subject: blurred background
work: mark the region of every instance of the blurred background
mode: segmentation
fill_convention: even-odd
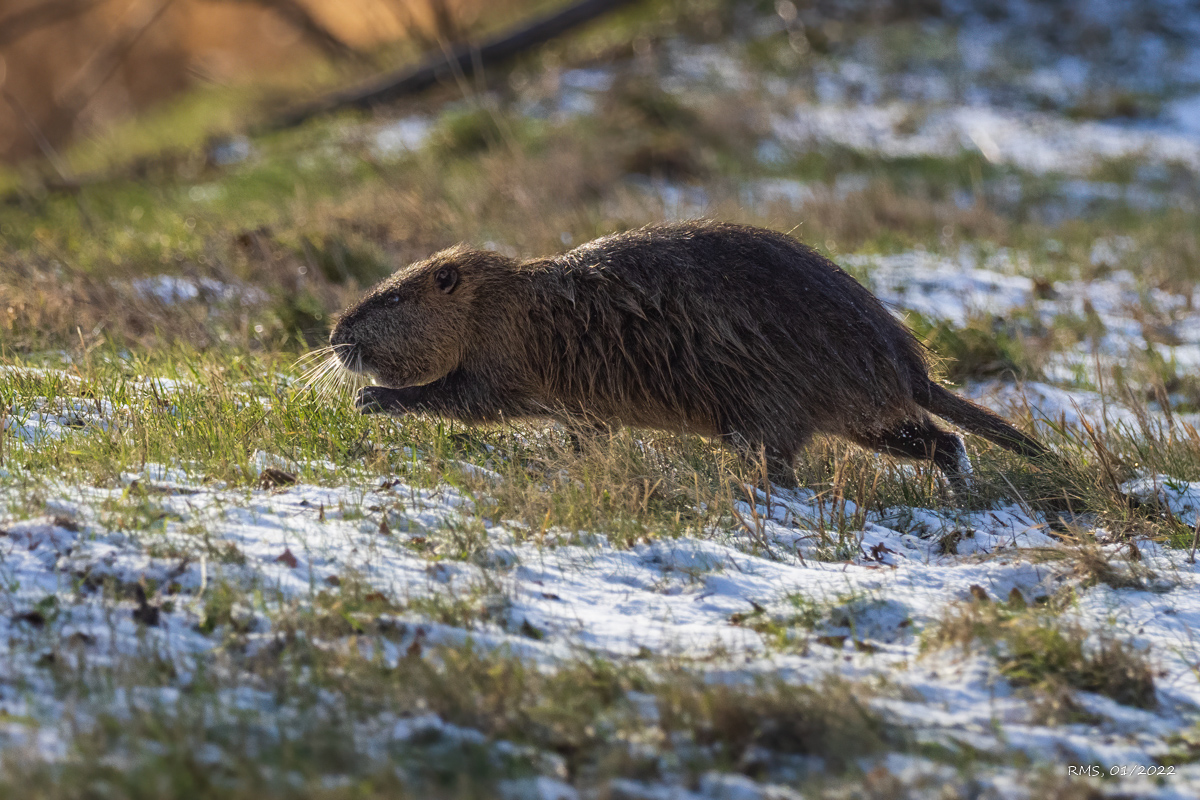
[[[260,105],[361,77],[542,11],[569,5],[545,0],[88,0],[3,0],[0,6],[0,160],[11,164],[91,136],[191,90],[256,86]],[[758,0],[714,4],[768,17],[774,11],[788,35],[798,79],[822,56],[846,57],[865,37],[884,34],[883,27],[913,21],[946,29],[933,50],[958,49],[959,62],[942,60],[941,86],[926,100],[949,101],[944,89],[974,83],[972,102],[1063,109],[1075,116],[1128,119],[1154,117],[1180,86],[1193,85],[1200,71],[1200,58],[1194,49],[1200,24],[1195,4],[1180,0],[1091,0],[1082,3],[1051,0]],[[855,56],[839,82],[862,85],[870,64]],[[666,3],[686,16],[712,14],[713,3]],[[1169,118],[1197,128],[1189,107],[1167,109]],[[912,88],[928,75],[877,76],[885,82],[899,77]],[[746,44],[747,30],[738,33],[727,45]],[[896,49],[890,41],[874,41],[883,46],[877,57]],[[979,78],[997,79],[997,87],[979,87]],[[878,100],[876,88],[869,87],[861,99]],[[817,94],[831,87],[815,83]],[[641,6],[665,6],[649,0]]]
[[[0,82],[7,106],[0,115],[0,159],[11,163],[44,152],[38,142],[39,132],[54,148],[93,134],[192,88],[257,83],[296,86],[296,72],[311,84],[323,80],[314,62],[327,58],[337,67],[363,67],[374,59],[387,59],[387,45],[401,42],[418,46],[463,35],[477,22],[484,5],[493,13],[537,5],[519,0],[296,0],[4,0],[0,5]]]

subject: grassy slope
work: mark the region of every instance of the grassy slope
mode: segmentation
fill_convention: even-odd
[[[179,463],[198,479],[251,489],[256,451],[333,466],[298,468],[305,482],[377,481],[400,473],[417,486],[449,482],[479,495],[487,517],[520,520],[528,530],[605,531],[617,544],[737,526],[734,503],[746,474],[724,454],[698,439],[654,436],[658,456],[649,459],[628,433],[575,450],[553,438],[532,440],[511,430],[474,431],[421,419],[396,423],[356,416],[344,396],[318,397],[295,386],[297,355],[323,338],[331,314],[395,265],[461,240],[538,254],[662,217],[665,205],[628,173],[649,162],[667,166],[660,177],[704,187],[710,215],[789,230],[829,253],[894,252],[923,243],[952,253],[963,242],[1026,249],[1038,277],[1065,278],[1101,234],[1133,237],[1146,286],[1191,286],[1198,220],[1183,211],[1119,211],[1049,229],[1021,212],[955,204],[949,192],[1008,176],[1034,188],[1048,180],[989,165],[982,158],[893,160],[839,149],[765,167],[753,157],[765,116],[782,102],[760,91],[673,96],[632,74],[598,99],[603,113],[557,122],[527,118],[500,97],[450,92],[413,104],[431,115],[452,101],[420,153],[384,159],[372,149],[372,123],[349,115],[254,140],[249,161],[217,168],[192,148],[118,169],[74,195],[18,190],[0,211],[0,346],[7,364],[59,367],[76,382],[32,372],[11,372],[0,386],[0,409],[52,408],[70,398],[105,399],[121,410],[109,430],[31,444],[5,439],[3,495],[11,518],[43,514],[49,477],[109,488],[147,463]],[[176,669],[151,653],[93,661],[61,659],[36,676],[61,696],[106,698],[78,704],[77,734],[66,771],[9,754],[3,790],[41,797],[133,797],[269,796],[390,797],[419,785],[422,796],[491,796],[495,780],[548,772],[519,747],[507,761],[473,740],[433,736],[393,758],[409,767],[407,779],[367,757],[374,721],[392,713],[433,712],[445,721],[561,756],[561,775],[585,784],[610,776],[697,775],[711,764],[745,772],[752,747],[827,758],[836,770],[885,747],[921,750],[854,700],[869,689],[838,684],[819,692],[774,681],[734,688],[705,683],[685,665],[652,659],[629,665],[586,656],[555,673],[543,673],[510,654],[457,649],[419,653],[394,668],[382,665],[336,620],[380,611],[348,584],[334,606],[276,620],[288,632],[277,651],[242,657],[231,622],[214,628],[230,645],[181,682],[188,691],[137,704],[121,688],[175,685]],[[1006,495],[1047,492],[1069,480],[1107,513],[1110,526],[1186,544],[1192,531],[1119,508],[1108,475],[1130,475],[1133,464],[1185,478],[1200,478],[1200,443],[1186,437],[1158,441],[1113,435],[1103,445],[1065,433],[1056,444],[1074,456],[1080,475],[1045,475],[987,447],[980,456],[980,507]],[[519,65],[510,84],[534,83],[555,62],[587,66],[625,57],[640,37],[657,46],[678,29],[717,41],[732,18],[723,4],[681,1],[627,14]],[[802,464],[802,481],[867,508],[944,503],[944,491],[929,471],[904,469],[835,442],[819,442]],[[962,330],[928,327],[930,343],[945,356],[1035,375],[1049,350],[1086,337],[1086,325],[1066,318],[1053,330],[1006,329],[998,355],[990,319]],[[742,184],[761,177],[831,181],[848,172],[868,178],[862,191],[809,204],[803,221],[784,205],[746,206]],[[1060,717],[1073,712],[1062,685],[1090,687],[1095,670],[1067,632],[1058,634],[1059,660],[1017,665]],[[213,278],[253,302],[208,297],[167,305],[139,294],[134,280],[163,273]],[[162,523],[151,501],[131,493],[109,516],[111,526],[151,532]],[[255,715],[230,694],[241,686],[284,701],[285,712]],[[1127,374],[1186,384],[1172,367],[1148,356]],[[691,742],[668,757],[637,755],[639,737]],[[942,640],[970,640],[977,621],[949,615]],[[141,381],[146,375],[180,380],[184,388],[167,395]],[[499,486],[484,482],[463,463],[489,466],[505,476]],[[1013,627],[1012,642],[1054,628],[1044,621]],[[656,726],[634,712],[647,695],[659,714]],[[214,744],[235,757],[214,768],[204,754]],[[828,552],[844,558],[843,531],[832,527]],[[794,619],[761,624],[766,633],[804,626]],[[429,609],[429,616],[461,621],[462,610]],[[959,767],[977,756],[937,754]],[[751,54],[772,69],[773,50]],[[545,484],[562,469],[576,480]],[[322,647],[321,638],[362,646]],[[424,454],[415,464],[402,445]]]

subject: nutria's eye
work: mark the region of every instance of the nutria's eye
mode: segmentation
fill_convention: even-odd
[[[399,304],[401,300],[401,296],[398,292],[394,292],[387,295],[384,299],[385,306],[394,306]]]
[[[457,284],[459,276],[457,270],[452,267],[442,267],[435,275],[435,282],[439,290],[448,294],[453,291]]]

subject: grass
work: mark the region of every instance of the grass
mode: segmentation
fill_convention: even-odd
[[[1015,686],[1028,687],[1057,699],[1050,700],[1060,707],[1070,702],[1061,699],[1065,687],[1105,695],[1123,704],[1144,708],[1157,707],[1154,672],[1147,652],[1131,643],[1102,635],[1092,643],[1082,627],[1061,621],[1051,608],[1030,608],[1019,592],[1006,602],[995,602],[979,599],[949,609],[938,623],[923,634],[922,647],[927,652],[955,646],[965,653],[978,643],[995,660],[998,674]]]
[[[104,713],[96,719],[78,719],[71,760],[62,766],[8,760],[0,789],[38,798],[83,797],[106,791],[122,797],[377,797],[390,796],[481,797],[501,778],[517,778],[545,771],[547,758],[562,777],[584,787],[619,774],[646,780],[661,772],[664,762],[643,756],[643,743],[659,742],[672,753],[673,769],[696,775],[713,767],[752,770],[765,766],[746,757],[765,748],[781,757],[804,755],[827,759],[836,773],[855,758],[901,742],[894,731],[862,704],[862,688],[833,681],[817,689],[768,680],[760,685],[715,684],[676,666],[658,674],[597,659],[579,659],[549,673],[510,655],[467,648],[434,648],[387,667],[360,653],[326,651],[297,638],[283,641],[270,658],[250,657],[241,661],[253,677],[233,695],[216,674],[193,672],[184,692],[143,692],[141,697],[114,695],[102,684],[129,678],[94,669],[72,678],[94,684]],[[388,719],[417,719],[435,713],[447,727],[413,727],[405,740],[392,738]],[[336,686],[339,704],[328,704],[329,686]],[[511,744],[500,752],[489,745],[502,740]],[[66,665],[57,677],[65,680],[74,669]],[[461,729],[482,733],[462,738]]]
[[[830,147],[771,164],[754,157],[781,100],[754,89],[668,92],[631,70],[596,98],[599,114],[530,119],[512,86],[533,84],[556,66],[600,66],[661,47],[681,28],[716,43],[738,22],[727,3],[650,3],[518,65],[486,95],[448,90],[397,111],[438,117],[425,148],[387,159],[373,149],[374,120],[348,115],[253,139],[253,156],[237,165],[211,166],[187,137],[144,159],[174,128],[210,107],[202,96],[115,141],[75,158],[108,169],[72,195],[25,187],[7,197],[0,220],[0,478],[4,522],[50,515],[92,534],[117,532],[141,544],[148,558],[205,564],[207,585],[122,580],[97,570],[21,605],[12,586],[4,609],[22,617],[13,692],[62,703],[52,708],[5,711],[4,723],[62,718],[63,757],[3,748],[0,793],[34,797],[494,797],[498,782],[545,774],[600,793],[613,778],[695,786],[711,768],[789,784],[820,797],[849,785],[897,795],[896,777],[862,767],[883,752],[932,753],[875,709],[879,686],[776,670],[774,665],[892,656],[858,624],[882,599],[852,592],[821,599],[801,587],[722,618],[769,654],[744,671],[741,651],[680,658],[645,650],[629,657],[570,652],[557,632],[515,610],[516,567],[501,562],[493,535],[502,526],[514,544],[593,551],[599,534],[621,554],[681,538],[740,543],[733,564],[678,570],[658,588],[664,596],[742,580],[740,554],[782,562],[799,557],[772,537],[775,497],[752,494],[760,472],[701,437],[627,430],[591,437],[537,424],[470,428],[427,417],[383,418],[355,414],[348,393],[319,394],[304,386],[298,356],[324,341],[334,314],[394,267],[461,240],[520,254],[542,254],[671,215],[671,191],[702,193],[710,216],[790,230],[825,254],[902,252],[919,246],[953,258],[964,245],[983,256],[1010,248],[1011,270],[1036,280],[1032,305],[1000,319],[979,314],[961,325],[909,316],[947,381],[1046,378],[1066,356],[1100,343],[1108,330],[1096,308],[1065,309],[1047,323],[1036,311],[1058,281],[1103,279],[1129,269],[1140,295],[1130,315],[1164,346],[1178,317],[1155,292],[1189,290],[1196,283],[1197,213],[1113,208],[1052,225],[1038,213],[1061,179],[994,166],[977,156],[902,159]],[[1070,496],[1119,542],[1143,536],[1186,549],[1194,530],[1151,509],[1129,511],[1118,486],[1146,473],[1200,480],[1200,437],[1181,419],[1168,427],[1151,423],[1166,404],[1180,414],[1200,405],[1188,368],[1149,341],[1117,363],[1082,367],[1076,381],[1132,408],[1144,424],[1087,431],[1051,422],[1040,434],[1070,466],[1034,465],[972,437],[976,486],[970,498],[951,498],[939,474],[823,438],[809,446],[797,468],[816,513],[796,524],[816,544],[802,556],[824,571],[863,567],[865,531],[884,509],[931,508],[946,516]],[[219,495],[222,510],[248,514],[285,485],[262,488],[260,466],[271,463],[307,486],[405,487],[375,504],[351,500],[296,512],[358,525],[389,546],[420,558],[431,583],[459,568],[479,568],[486,578],[427,593],[375,585],[369,569],[331,568],[304,593],[290,595],[245,576],[254,555],[213,533],[208,517],[177,511],[183,494],[156,482],[157,464],[181,470],[196,490]],[[1066,622],[1061,607],[1014,599],[954,605],[920,636],[926,650],[982,651],[1025,693],[1042,724],[1101,723],[1078,699],[1081,690],[1145,709],[1156,704],[1155,665],[1138,646]],[[101,653],[68,630],[71,605],[100,596],[114,630],[148,603],[212,646],[194,659],[160,651],[144,622],[138,652]],[[1115,555],[1075,529],[1059,545],[1023,555],[1067,573],[1078,590],[1164,590],[1169,585],[1127,549]],[[166,274],[233,287],[165,305],[137,281]],[[818,190],[802,211],[785,202],[748,203],[747,186],[775,179],[802,181]],[[418,526],[412,492],[448,490],[471,502],[469,510]],[[64,485],[105,493],[105,501],[73,518],[60,506]],[[26,441],[13,433],[36,412],[60,420],[62,436]],[[431,714],[453,727],[392,739],[395,721]],[[891,59],[929,45],[920,27],[900,21]],[[1011,757],[964,753],[936,756],[967,774]],[[836,54],[839,44],[814,25],[807,59]],[[990,188],[1008,180],[1023,190],[1014,207],[990,202]],[[1099,238],[1129,237],[1112,261],[1091,258]],[[1096,178],[1135,181],[1136,164],[1106,164]],[[553,664],[520,655],[523,647],[558,647]],[[952,555],[965,539],[957,524],[935,555]],[[437,640],[446,627],[474,638]],[[772,45],[751,58],[778,59]],[[1180,760],[1196,748],[1180,737]],[[870,20],[844,19],[847,33]]]
[[[314,588],[310,603],[283,600],[239,581],[211,578],[192,623],[222,654],[192,663],[146,653],[121,659],[118,676],[85,659],[56,657],[52,671],[60,692],[90,696],[65,765],[9,763],[4,779],[54,798],[109,785],[120,796],[205,797],[243,791],[275,796],[484,796],[497,781],[545,772],[532,754],[497,762],[491,742],[514,741],[561,756],[574,786],[621,776],[662,781],[673,775],[638,743],[648,742],[693,777],[712,767],[768,776],[791,756],[816,756],[853,782],[854,757],[909,746],[862,701],[867,689],[837,684],[816,688],[770,678],[733,685],[714,683],[690,666],[651,655],[643,668],[619,661],[546,670],[504,654],[420,644],[415,632],[433,623],[479,633],[505,632],[536,644],[547,635],[541,627],[510,611],[501,568],[497,583],[413,598],[381,590],[351,571]],[[567,545],[602,530],[618,548],[681,535],[713,536],[760,522],[739,507],[755,474],[697,437],[616,435],[583,440],[576,449],[564,433],[523,428],[468,429],[421,417],[398,420],[358,416],[346,402],[300,389],[291,356],[280,353],[190,350],[180,347],[137,354],[106,346],[48,372],[18,361],[0,395],[13,420],[32,407],[61,411],[77,401],[82,425],[61,437],[28,444],[9,436],[4,445],[7,517],[43,515],[56,480],[119,488],[128,474],[158,463],[182,466],[191,480],[248,494],[257,488],[256,453],[278,456],[306,483],[371,485],[396,474],[415,487],[450,485],[475,497],[480,517],[511,521],[517,540]],[[935,479],[833,442],[821,442],[807,454],[800,477],[810,486],[826,487],[822,557],[836,561],[857,556],[865,512],[903,502],[942,503]],[[1009,640],[1023,646],[1004,674],[1047,695],[1047,718],[1075,719],[1078,713],[1054,683],[1127,697],[1137,677],[1101,679],[1137,665],[1136,652],[1120,644],[1089,657],[1076,630],[1047,634],[1022,628]],[[797,593],[782,613],[752,613],[732,622],[759,633],[773,651],[803,655],[816,645],[841,646],[844,625],[865,654],[876,648],[854,631],[855,597],[818,604]],[[171,516],[150,481],[129,485],[97,510],[99,524],[155,544],[167,525],[197,525]],[[401,772],[368,755],[372,719],[434,712],[447,722],[484,732],[483,744],[437,736],[396,746]],[[466,519],[436,528],[405,531],[411,548],[431,563],[475,560],[486,550],[486,532]],[[126,710],[106,693],[115,687],[174,686],[186,674],[194,686],[181,700]],[[1023,480],[1009,456],[985,449],[979,476],[993,475],[998,496]],[[214,571],[248,563],[236,546],[216,540],[201,547]],[[321,508],[330,519],[390,519],[394,536],[401,523],[389,508]],[[150,584],[145,591],[155,605],[187,606],[192,590]],[[107,580],[98,588],[128,614],[138,587]],[[275,699],[257,711],[239,708],[228,694],[244,685]],[[59,626],[52,594],[41,614],[52,641]],[[658,722],[631,715],[652,694]],[[380,657],[389,642],[407,657],[396,667]],[[337,714],[309,695],[318,689],[333,693]],[[153,551],[169,559],[197,558],[188,551]],[[480,466],[502,476],[497,482],[462,465]],[[977,632],[1008,617],[980,617]],[[191,528],[199,544],[207,540],[203,523]],[[1092,566],[1099,581],[1115,580],[1100,566]]]

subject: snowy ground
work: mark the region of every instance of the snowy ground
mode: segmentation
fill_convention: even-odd
[[[232,629],[244,656],[270,652],[285,634],[281,619],[358,586],[379,607],[346,623],[387,634],[331,638],[322,648],[360,648],[389,666],[432,645],[476,645],[526,658],[549,670],[584,653],[621,662],[670,660],[695,666],[714,680],[743,681],[768,675],[815,686],[828,674],[882,688],[865,702],[924,746],[860,759],[862,773],[883,772],[934,796],[1037,797],[1046,774],[1065,782],[1070,765],[1121,771],[1094,786],[1105,795],[1185,798],[1200,794],[1194,743],[1178,765],[1181,736],[1194,742],[1200,714],[1200,573],[1187,550],[1142,536],[1122,538],[1083,516],[1084,544],[1053,535],[1042,516],[1011,500],[977,511],[899,506],[866,512],[810,488],[735,503],[725,525],[623,545],[604,531],[542,530],[477,513],[496,474],[481,465],[458,464],[484,488],[471,492],[458,480],[428,486],[409,472],[382,474],[256,452],[249,467],[275,486],[215,483],[187,457],[132,465],[115,480],[79,484],[23,467],[33,453],[132,427],[130,408],[87,387],[76,372],[45,371],[62,388],[54,399],[22,395],[0,410],[0,750],[69,756],[83,702],[46,676],[47,665],[75,658],[109,666],[150,653],[170,664],[179,685],[227,652]],[[1200,15],[1182,3],[1097,1],[1084,4],[945,2],[943,15],[903,28],[913,38],[898,42],[885,25],[829,55],[809,58],[807,29],[833,38],[842,28],[786,1],[742,27],[731,45],[667,40],[609,64],[553,70],[515,91],[514,105],[523,116],[556,124],[597,115],[621,78],[650,74],[682,102],[700,103],[709,91],[764,97],[764,123],[755,159],[764,174],[738,178],[734,195],[746,210],[786,209],[790,219],[831,200],[853,206],[874,178],[858,171],[818,180],[797,173],[799,159],[844,148],[875,160],[983,158],[1003,175],[948,194],[964,210],[981,197],[1000,212],[1026,213],[1052,226],[1116,207],[1140,214],[1195,210],[1200,156]],[[1074,264],[1054,237],[1033,253],[981,243],[840,255],[839,259],[897,312],[951,325],[1085,331],[1049,354],[1038,381],[974,380],[962,393],[1046,434],[1084,428],[1160,439],[1195,435],[1196,398],[1164,383],[1164,395],[1118,396],[1104,380],[1118,369],[1134,374],[1154,358],[1185,378],[1200,368],[1200,319],[1191,285],[1147,280],[1136,241],[1123,235],[1095,235]],[[1052,598],[1060,624],[1081,626],[1090,648],[1114,638],[1144,652],[1154,672],[1154,702],[1144,709],[1078,690],[1070,720],[1048,722],[1038,697],[1004,677],[987,647],[931,649],[925,640],[949,610],[980,600],[1032,606]],[[819,759],[758,780],[713,769],[691,785],[621,779],[608,787],[614,796],[634,798],[768,798],[800,796],[780,785],[821,774]],[[164,274],[134,281],[136,295],[162,303],[266,303],[254,287]],[[423,113],[347,128],[380,161],[400,160],[426,147],[439,121]],[[659,219],[710,214],[716,190],[701,183],[637,177],[627,181]],[[1123,488],[1141,498],[1159,497],[1187,527],[1200,524],[1200,483],[1143,471]],[[497,750],[508,744],[428,714],[378,719],[371,741],[406,742],[430,731]],[[539,753],[537,777],[504,785],[505,797],[574,798],[556,754]],[[151,397],[170,415],[183,382],[148,378],[121,390]],[[247,688],[235,702],[283,716],[277,699]],[[296,157],[299,171],[346,153],[332,146]],[[257,157],[249,142],[221,157],[233,164]],[[1108,563],[1105,580],[1089,579],[1083,559]],[[238,599],[218,616],[213,600],[227,586]],[[208,184],[190,189],[197,203],[223,190]],[[294,484],[271,479],[272,470],[308,476]],[[0,381],[34,374],[23,366],[0,373]],[[652,697],[642,715],[651,728],[656,712]],[[1137,775],[1166,762],[1167,775]]]
[[[402,659],[415,642],[457,644],[468,638],[552,665],[582,650],[618,658],[645,652],[701,659],[721,651],[745,673],[772,673],[811,683],[832,672],[857,681],[883,675],[898,692],[876,702],[883,713],[928,741],[1010,757],[1015,749],[1037,762],[1153,767],[1168,750],[1167,739],[1193,726],[1200,699],[1196,670],[1200,662],[1200,574],[1184,552],[1139,540],[1141,588],[1081,587],[1069,615],[1092,632],[1128,639],[1151,652],[1157,678],[1157,709],[1127,708],[1101,696],[1080,692],[1079,703],[1095,718],[1086,724],[1038,725],[1029,700],[1000,679],[987,656],[920,652],[920,632],[952,601],[968,601],[977,586],[998,601],[1018,594],[1031,603],[1077,581],[1070,562],[1047,559],[1044,551],[1061,546],[1038,518],[1014,505],[966,514],[901,507],[869,515],[861,530],[850,530],[846,555],[829,561],[829,513],[805,490],[737,507],[756,529],[660,540],[626,549],[613,548],[602,535],[515,544],[512,527],[487,520],[484,545],[467,561],[430,560],[430,554],[454,547],[452,530],[471,516],[471,501],[449,486],[417,491],[398,479],[381,488],[301,485],[272,491],[225,490],[195,484],[177,470],[149,465],[126,480],[154,493],[154,506],[167,516],[160,530],[135,535],[110,530],[95,510],[128,490],[46,485],[48,515],[4,523],[0,576],[8,587],[0,632],[5,642],[4,679],[3,709],[7,719],[54,720],[63,700],[29,690],[29,676],[49,649],[68,646],[101,660],[152,648],[192,670],[192,658],[220,645],[220,636],[202,632],[205,589],[226,581],[261,593],[264,605],[233,610],[251,651],[275,641],[270,609],[305,602],[351,575],[405,608],[418,598],[475,599],[498,609],[489,620],[465,630],[401,611],[389,618],[404,635],[375,642],[386,661]],[[817,610],[810,644],[783,649],[735,620],[756,611],[787,616],[798,596]],[[133,600],[115,605],[94,589],[108,577],[124,585],[158,585],[152,626]],[[1158,796],[1188,796],[1200,787],[1200,770],[1182,765]],[[51,722],[38,727],[38,747],[51,755],[66,747]],[[1178,509],[1200,509],[1200,489],[1177,488]],[[12,745],[30,734],[26,724],[6,722],[3,735]],[[1102,545],[1121,570],[1128,543]],[[1015,777],[999,769],[989,778],[999,790]],[[955,554],[944,554],[943,537],[959,536]],[[40,634],[52,606],[54,638]],[[1149,789],[1153,781],[1124,781],[1121,787]],[[917,760],[908,769],[937,769]]]
[[[122,425],[123,411],[111,402],[78,398],[11,408],[5,419],[9,458],[3,482],[15,508],[27,508],[28,482],[36,484],[43,512],[9,512],[0,532],[0,578],[8,588],[0,621],[2,733],[10,745],[32,744],[49,756],[68,750],[69,731],[55,728],[65,699],[38,688],[38,667],[51,652],[78,651],[101,663],[151,649],[174,661],[182,674],[222,644],[221,628],[206,627],[206,595],[222,584],[235,586],[258,603],[240,602],[228,613],[251,653],[277,640],[273,611],[318,603],[322,594],[352,580],[388,599],[393,609],[373,621],[398,633],[372,640],[379,658],[395,663],[416,646],[473,642],[552,665],[584,652],[621,660],[644,654],[712,662],[731,675],[772,674],[811,684],[832,673],[857,681],[885,677],[891,691],[871,701],[874,708],[925,742],[988,755],[998,766],[977,769],[973,778],[1003,796],[1024,796],[1029,790],[1019,771],[1006,766],[1020,753],[1036,764],[1154,768],[1176,737],[1195,726],[1200,702],[1200,571],[1185,552],[1151,540],[1113,541],[1103,528],[1090,531],[1122,581],[1084,583],[1071,556],[1075,547],[1049,534],[1044,519],[1017,503],[974,512],[900,507],[859,515],[852,501],[834,508],[809,488],[735,504],[741,525],[616,548],[600,530],[581,535],[550,529],[535,537],[517,523],[476,517],[474,499],[448,484],[418,489],[406,475],[354,475],[330,465],[298,465],[276,454],[256,453],[254,470],[311,468],[328,475],[332,485],[299,484],[268,489],[224,488],[177,464],[147,464],[110,487],[76,486],[22,472],[20,453]],[[1086,722],[1041,724],[1030,696],[1006,682],[985,652],[923,651],[922,636],[952,604],[980,596],[1030,603],[1061,595],[1073,586],[1076,600],[1061,615],[1094,636],[1114,637],[1147,651],[1155,672],[1156,706],[1141,710],[1086,691],[1076,694]],[[1004,314],[1021,307],[1046,316],[1086,300],[1107,323],[1103,349],[1113,357],[1143,341],[1140,326],[1123,315],[1130,276],[1116,271],[1106,283],[1055,283],[1053,300],[1038,300],[1012,252],[981,260],[966,251],[956,260],[919,253],[860,260],[881,296],[898,306],[960,323],[977,313]],[[1093,392],[1034,382],[1025,386],[992,382],[973,385],[968,394],[1006,413],[1070,425],[1139,425],[1137,414]],[[1200,486],[1149,474],[1126,488],[1143,497],[1158,493],[1189,526],[1200,520]],[[1200,790],[1200,768],[1182,763],[1164,782],[1130,776],[1110,785],[1148,796],[1186,797]],[[156,524],[143,531],[113,526],[111,509],[135,496]],[[923,758],[895,754],[880,762],[896,775],[935,777],[944,767]],[[435,621],[436,604],[486,610],[459,624]],[[183,384],[157,380],[136,385],[169,398]],[[784,620],[784,640],[746,620]],[[726,778],[712,774],[707,797],[761,795],[721,795]],[[106,583],[125,588],[123,601],[99,589]],[[1182,334],[1178,350],[1200,349],[1200,342]],[[1161,297],[1162,308],[1182,308],[1176,298]],[[809,610],[803,627],[794,622],[798,608]],[[1200,330],[1183,315],[1180,331]],[[483,533],[463,545],[471,526]]]

